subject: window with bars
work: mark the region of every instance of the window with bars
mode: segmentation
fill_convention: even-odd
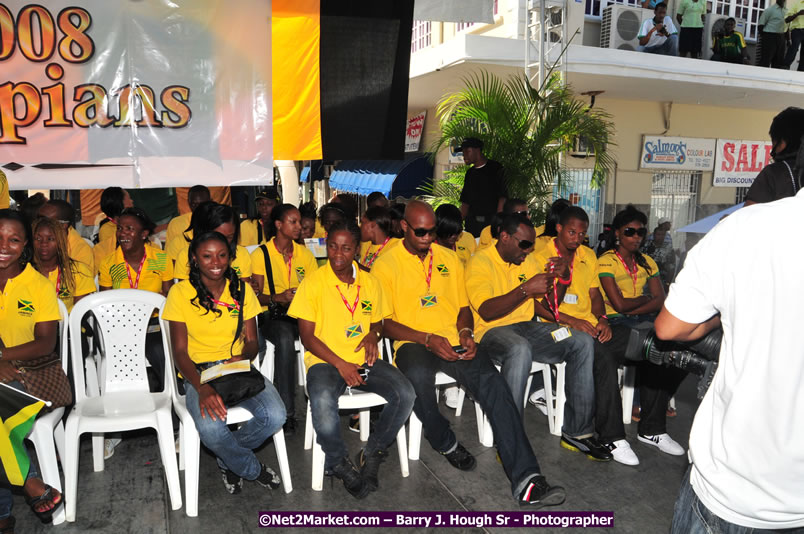
[[[747,196],[748,190],[749,192],[750,187],[736,187],[735,190],[735,204],[738,204],[744,202]]]
[[[591,18],[600,19],[603,11],[607,6],[612,4],[625,5],[633,7],[641,6],[642,1],[632,0],[585,0],[585,15]]]
[[[672,224],[671,235],[675,249],[680,249],[684,243],[683,235],[678,233],[677,230],[695,221],[698,190],[701,177],[701,172],[664,171],[655,173],[652,178],[651,205],[648,228],[650,232],[657,226],[659,218],[669,218]]]
[[[593,169],[561,169],[560,183],[554,184],[552,201],[562,198],[569,200],[572,204],[583,208],[589,217],[589,226],[587,231],[589,239],[590,247],[595,248],[604,223],[604,205],[605,191],[604,187],[592,187]]]
[[[412,53],[430,46],[432,41],[432,23],[429,21],[414,21],[413,26],[411,48]]]
[[[712,0],[712,12],[720,15],[724,15],[740,19],[745,20],[747,24],[744,38],[753,41],[757,39],[758,33],[758,20],[763,10],[772,4],[773,0]]]

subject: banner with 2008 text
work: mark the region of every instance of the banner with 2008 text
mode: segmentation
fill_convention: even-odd
[[[237,9],[224,0],[146,0],[136,1],[80,0],[51,0],[42,4],[0,0],[0,141],[0,162],[13,189],[54,188],[151,187],[205,185],[257,185],[272,182],[270,0],[237,0]]]

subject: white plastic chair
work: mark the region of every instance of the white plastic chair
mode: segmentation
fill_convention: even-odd
[[[550,433],[556,436],[560,436],[563,424],[564,414],[564,407],[566,399],[565,386],[565,372],[566,364],[562,362],[558,364],[554,364],[557,371],[556,390],[554,395],[552,388],[551,364],[534,363],[534,368],[537,364],[539,367],[538,371],[542,372],[544,383],[545,397],[548,414],[548,423]],[[528,379],[527,393],[530,389],[532,375]]]
[[[61,492],[62,488],[56,452],[57,447],[60,458],[64,459],[66,454],[65,439],[65,432],[62,420],[65,408],[59,407],[37,418],[31,433],[28,437],[35,449],[40,469],[42,481]],[[61,300],[58,300],[59,308],[62,318],[59,325],[59,345],[58,349],[65,373],[67,372],[68,358],[68,343],[67,339],[68,325],[68,313],[66,307]],[[65,510],[62,506],[53,517],[53,524],[59,524],[65,521]]]
[[[622,419],[624,424],[630,424],[632,421],[632,412],[634,393],[636,370],[635,365],[624,365],[617,371],[622,384]]]
[[[84,381],[82,358],[72,358],[72,366],[75,383],[75,406],[69,416],[66,425],[65,500],[67,521],[76,521],[77,493],[80,434],[93,432],[93,457],[96,471],[103,470],[103,433],[118,432],[149,427],[156,430],[173,510],[180,509],[182,502],[172,425],[170,392],[175,385],[172,373],[165,372],[165,389],[151,394],[146,374],[145,339],[147,325],[155,308],[161,311],[166,299],[157,293],[142,290],[120,289],[88,295],[76,304],[69,318],[70,344],[73,355],[80,354],[81,319],[90,310],[94,313],[105,342],[106,371],[101,388],[102,394],[88,397]],[[169,347],[163,335],[163,346],[167,356]]]
[[[180,420],[179,439],[180,446],[179,457],[179,470],[184,470],[186,511],[186,515],[190,517],[198,517],[200,450],[201,441],[195,423],[186,407],[186,397],[178,392],[177,385],[174,381],[171,391],[173,406]],[[290,493],[293,489],[292,485],[284,433],[281,427],[278,432],[273,435],[273,439],[285,493]],[[226,425],[242,423],[249,420],[254,416],[244,408],[237,406],[227,409]],[[260,370],[271,382],[273,373],[273,354],[272,345],[268,343],[269,347]],[[176,372],[169,335],[169,324],[160,317],[160,324],[163,334],[170,348],[168,360],[171,365],[166,367]]]
[[[360,441],[367,441],[369,436],[370,418],[370,408],[383,405],[388,402],[378,394],[353,389],[350,394],[345,393],[338,398],[338,410],[359,410],[360,416]],[[304,446],[305,450],[313,449],[311,482],[313,491],[322,491],[325,462],[325,455],[321,447],[317,442],[316,435],[312,422],[311,404],[308,396]],[[409,477],[409,469],[406,436],[405,428],[402,424],[396,438],[402,477]],[[306,395],[306,372],[301,374],[304,381]]]

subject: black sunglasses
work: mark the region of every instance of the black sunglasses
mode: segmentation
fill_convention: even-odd
[[[534,242],[532,241],[519,239],[512,235],[511,237],[515,240],[517,241],[519,248],[523,250],[527,250],[534,246]]]
[[[413,232],[415,236],[420,238],[424,237],[429,234],[432,235],[436,235],[436,226],[429,229],[423,228],[413,228],[412,224],[404,218],[405,221]]]
[[[623,230],[623,235],[627,237],[632,237],[636,234],[640,237],[645,237],[647,233],[647,228],[643,227],[637,229],[633,227],[628,227]]]

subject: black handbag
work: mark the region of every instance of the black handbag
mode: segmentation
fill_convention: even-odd
[[[268,285],[271,301],[268,307],[268,316],[270,320],[283,320],[287,318],[288,306],[282,303],[276,302],[274,299],[276,292],[275,286],[272,273],[272,267],[267,246],[264,244],[259,247],[262,250],[264,258],[266,275],[266,281]]]
[[[265,379],[261,372],[252,365],[247,373],[236,373],[220,377],[208,382],[221,398],[226,406],[229,407],[237,404],[260,393],[265,387]],[[243,328],[243,311],[241,306],[241,310],[238,315],[236,331],[234,337],[230,350],[230,354],[233,355],[233,349],[234,345],[240,336]],[[241,279],[240,284],[240,291],[241,297],[245,292],[245,283]]]

